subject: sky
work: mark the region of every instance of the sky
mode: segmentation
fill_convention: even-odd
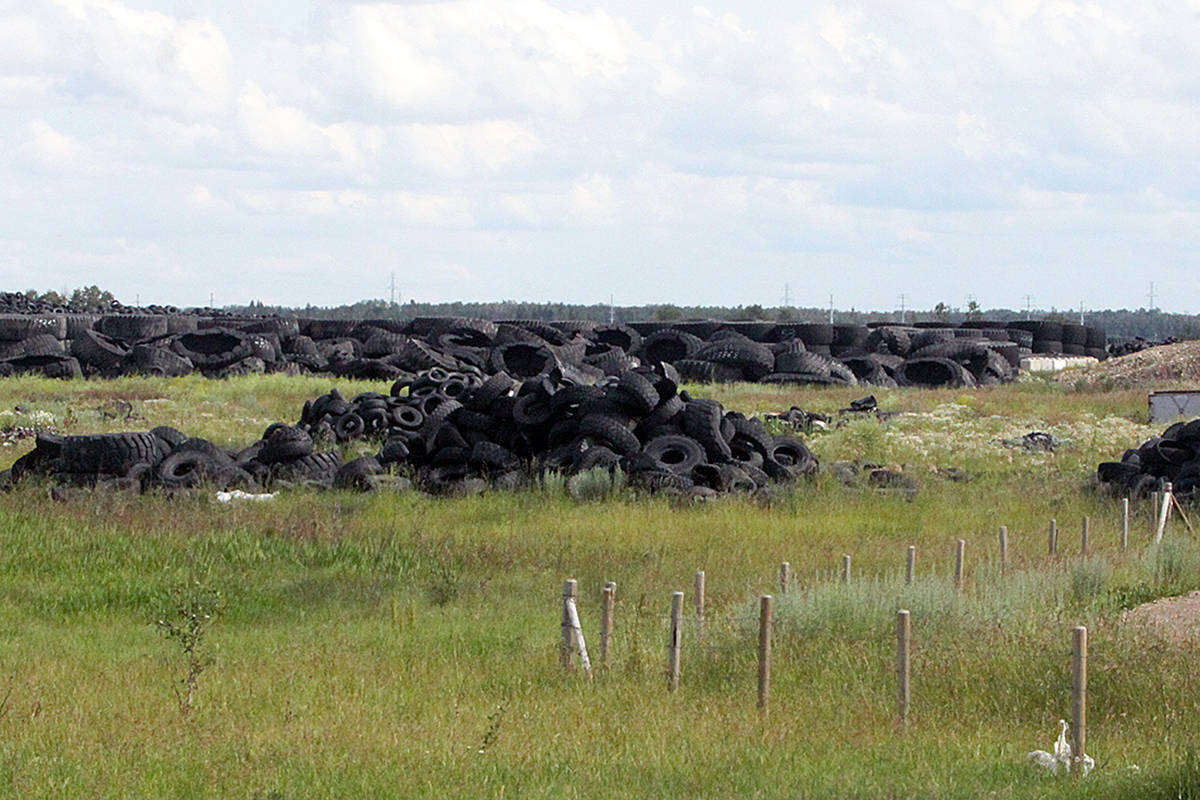
[[[1138,308],[1153,303],[1168,312],[1200,309],[1200,3],[952,0],[681,3],[670,0],[357,3],[346,0],[0,0],[0,290],[56,289],[98,284],[126,302],[190,305],[246,303],[334,305],[390,296],[427,302],[504,300],[634,304],[817,306],[884,310],[978,303],[985,308]]]

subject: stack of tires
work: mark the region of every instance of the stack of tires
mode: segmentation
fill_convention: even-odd
[[[312,373],[367,380],[401,380],[433,368],[454,372],[505,373],[519,380],[537,379],[559,369],[575,382],[592,382],[639,367],[669,364],[688,382],[759,382],[768,384],[963,386],[1007,381],[1014,378],[1022,357],[1034,353],[1104,355],[1104,330],[1057,322],[977,323],[956,327],[921,324],[917,326],[697,321],[621,325],[523,320],[491,321],[461,318],[420,318],[410,321],[216,317],[182,314],[0,315],[0,376],[33,371],[56,377],[142,375],[173,377],[195,372],[215,378],[267,372]]]
[[[634,487],[702,496],[731,491],[752,491],[774,483],[790,483],[817,470],[818,461],[799,439],[771,434],[759,420],[724,410],[717,401],[696,399],[678,390],[678,374],[668,366],[628,370],[595,383],[575,382],[561,369],[519,382],[503,371],[485,377],[481,371],[450,372],[436,367],[395,383],[390,394],[367,392],[346,400],[335,390],[305,404],[297,424],[273,423],[254,444],[232,451],[162,426],[149,432],[62,437],[39,435],[34,450],[17,460],[9,473],[15,482],[40,473],[60,483],[174,489],[211,485],[221,488],[302,484],[369,488],[373,477],[400,467],[412,472],[423,489],[441,495],[488,486],[516,488],[548,470],[572,476],[593,470],[622,470]],[[381,442],[379,452],[345,463],[330,446],[358,439]]]
[[[1133,497],[1144,497],[1158,489],[1163,482],[1172,481],[1174,493],[1181,498],[1196,499],[1200,490],[1200,419],[1175,423],[1164,430],[1161,436],[1152,437],[1137,447],[1125,451],[1120,461],[1100,463],[1096,474],[1101,484],[1116,494]]]

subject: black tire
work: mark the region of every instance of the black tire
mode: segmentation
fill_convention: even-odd
[[[501,345],[493,350],[490,359],[490,366],[495,373],[503,372],[514,377],[527,380],[547,375],[557,367],[559,363],[554,353],[547,346],[516,342]]]
[[[616,386],[612,390],[612,396],[621,405],[629,409],[631,413],[637,416],[645,416],[651,413],[658,404],[660,399],[658,391],[652,381],[644,375],[633,371],[628,371],[621,375]]]
[[[1063,343],[1058,340],[1052,340],[1034,339],[1031,347],[1033,354],[1046,355],[1063,355]]]
[[[168,334],[167,317],[163,315],[107,315],[100,318],[94,325],[95,329],[108,336],[127,343],[131,343],[165,336]]]
[[[163,457],[163,449],[155,436],[149,433],[119,433],[63,437],[59,459],[63,471],[75,473],[94,474],[126,475],[137,464],[154,464]]]
[[[347,462],[339,467],[334,474],[333,484],[335,488],[364,490],[370,488],[369,477],[383,472],[383,467],[375,456],[365,455]]]
[[[873,329],[868,336],[865,342],[865,346],[868,351],[888,353],[904,357],[908,356],[911,350],[911,341],[907,331],[900,327],[887,326]]]
[[[275,428],[269,435],[265,437],[265,442],[258,456],[258,460],[265,464],[270,464],[292,460],[311,454],[314,448],[314,444],[310,435],[304,430],[297,426],[288,426],[284,425]]]
[[[769,340],[777,342],[792,339],[800,339],[806,346],[815,345],[821,345],[828,346],[834,343],[834,326],[824,323],[783,323],[777,325],[773,331],[767,336]]]
[[[137,344],[132,348],[123,360],[123,369],[128,374],[169,377],[180,377],[190,374],[194,371],[194,365],[187,359],[166,348],[148,344]]]
[[[337,417],[333,424],[333,429],[338,442],[345,442],[362,437],[365,432],[365,424],[361,416],[354,412],[348,412]]]
[[[657,437],[647,442],[641,451],[655,460],[658,469],[668,470],[680,474],[690,474],[693,468],[705,461],[706,454],[704,448],[692,438],[681,435],[668,435]]]
[[[805,350],[786,352],[776,355],[772,372],[781,373],[802,373],[824,375],[830,374],[830,359],[809,351]]]
[[[48,334],[60,339],[66,338],[66,322],[61,315],[0,314],[0,341],[20,341],[38,334]]]
[[[618,420],[603,414],[589,414],[581,419],[579,429],[581,436],[590,437],[600,441],[612,450],[620,455],[628,455],[640,451],[641,445],[635,434]]]
[[[183,334],[172,340],[171,349],[177,354],[186,358],[200,370],[218,370],[236,363],[252,355],[252,348],[246,340],[247,335],[239,331],[220,328],[213,328],[206,330]]]
[[[110,369],[120,363],[126,354],[127,349],[117,341],[97,331],[89,330],[83,330],[71,341],[71,354],[79,359],[82,363],[100,370]]]
[[[271,476],[291,480],[311,480],[321,482],[331,482],[342,462],[339,453],[331,452],[317,452],[289,462],[273,465]]]
[[[662,362],[677,363],[682,360],[693,358],[693,354],[703,346],[703,341],[696,336],[677,329],[666,329],[645,337],[635,354],[647,363],[652,364]]]
[[[197,450],[178,450],[167,455],[157,466],[155,473],[156,479],[164,487],[170,489],[195,488],[203,483],[225,484],[239,471],[234,465],[223,463],[208,453]]]
[[[775,362],[775,357],[767,346],[739,338],[730,338],[703,346],[693,354],[693,358],[737,369],[747,379],[753,381],[771,372]]]
[[[964,367],[956,361],[947,358],[930,357],[907,360],[900,369],[898,377],[902,384],[935,388],[939,387],[954,388],[974,385],[975,381]]]
[[[618,347],[627,353],[631,353],[641,345],[642,337],[636,330],[626,325],[599,325],[592,329],[588,336],[592,341]]]
[[[816,471],[818,464],[817,460],[801,440],[793,437],[783,436],[777,436],[774,441],[769,457],[766,462],[780,465],[797,475],[810,474]]]

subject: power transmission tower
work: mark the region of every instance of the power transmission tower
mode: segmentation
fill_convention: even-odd
[[[1027,321],[1031,319],[1031,310],[1032,296],[1029,294],[1024,295],[1025,305],[1025,312],[1026,316],[1025,318]]]
[[[834,324],[834,295],[831,293],[829,296],[829,323],[830,325]]]
[[[1148,310],[1153,311],[1155,308],[1155,286],[1152,280],[1149,285],[1148,300],[1149,304],[1148,306]]]
[[[615,324],[615,317],[614,296],[610,293],[609,308],[609,324],[611,325]]]
[[[396,304],[396,296],[395,275],[394,271],[391,272],[390,287],[390,305],[394,307]]]
[[[905,318],[906,308],[905,304],[906,300],[906,293],[900,293],[899,298],[900,324],[905,324]]]
[[[1085,325],[1085,319],[1084,304],[1081,299],[1079,306],[1079,320],[1081,325]]]
[[[791,307],[790,284],[785,283],[784,289],[784,293],[782,299],[782,305],[785,309]]]

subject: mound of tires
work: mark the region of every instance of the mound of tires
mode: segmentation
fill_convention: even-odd
[[[499,323],[465,318],[420,318],[413,320],[302,320],[275,317],[247,318],[141,313],[135,314],[0,314],[0,376],[32,372],[54,377],[145,375],[172,377],[196,372],[214,378],[266,372],[310,373],[371,380],[410,379],[423,370],[474,371],[489,375],[503,372],[519,380],[537,379],[560,370],[575,382],[590,382],[645,366],[672,365],[684,381],[702,383],[743,381],[776,384],[959,387],[1005,382],[1015,377],[1022,357],[1036,352],[1105,355],[1103,330],[1064,323],[1017,322],[995,327],[920,327],[716,322],[632,323],[627,326],[513,320]]]
[[[1196,499],[1200,496],[1200,418],[1187,422],[1178,422],[1165,429],[1161,435],[1149,439],[1136,448],[1127,449],[1120,460],[1098,464],[1097,474],[1100,484],[1116,494],[1131,497],[1145,497],[1160,488],[1163,482],[1171,482],[1176,497]]]
[[[752,491],[774,483],[791,483],[816,471],[819,462],[798,438],[772,435],[760,420],[725,411],[717,401],[694,398],[679,390],[679,375],[667,364],[586,380],[561,367],[520,382],[501,371],[487,376],[481,369],[454,371],[436,366],[395,382],[389,394],[366,392],[346,400],[336,389],[305,404],[297,424],[271,424],[259,440],[235,452],[165,427],[146,432],[81,436],[38,436],[35,449],[13,464],[10,478],[15,483],[34,473],[71,485],[113,485],[129,488],[185,489],[204,484],[220,488],[273,487],[296,484],[368,488],[378,482],[375,477],[404,468],[425,491],[450,495],[486,487],[516,488],[549,471],[571,476],[595,470],[622,471],[634,488],[705,496],[729,491]],[[338,452],[325,446],[356,440],[379,441],[377,453],[342,463]]]

